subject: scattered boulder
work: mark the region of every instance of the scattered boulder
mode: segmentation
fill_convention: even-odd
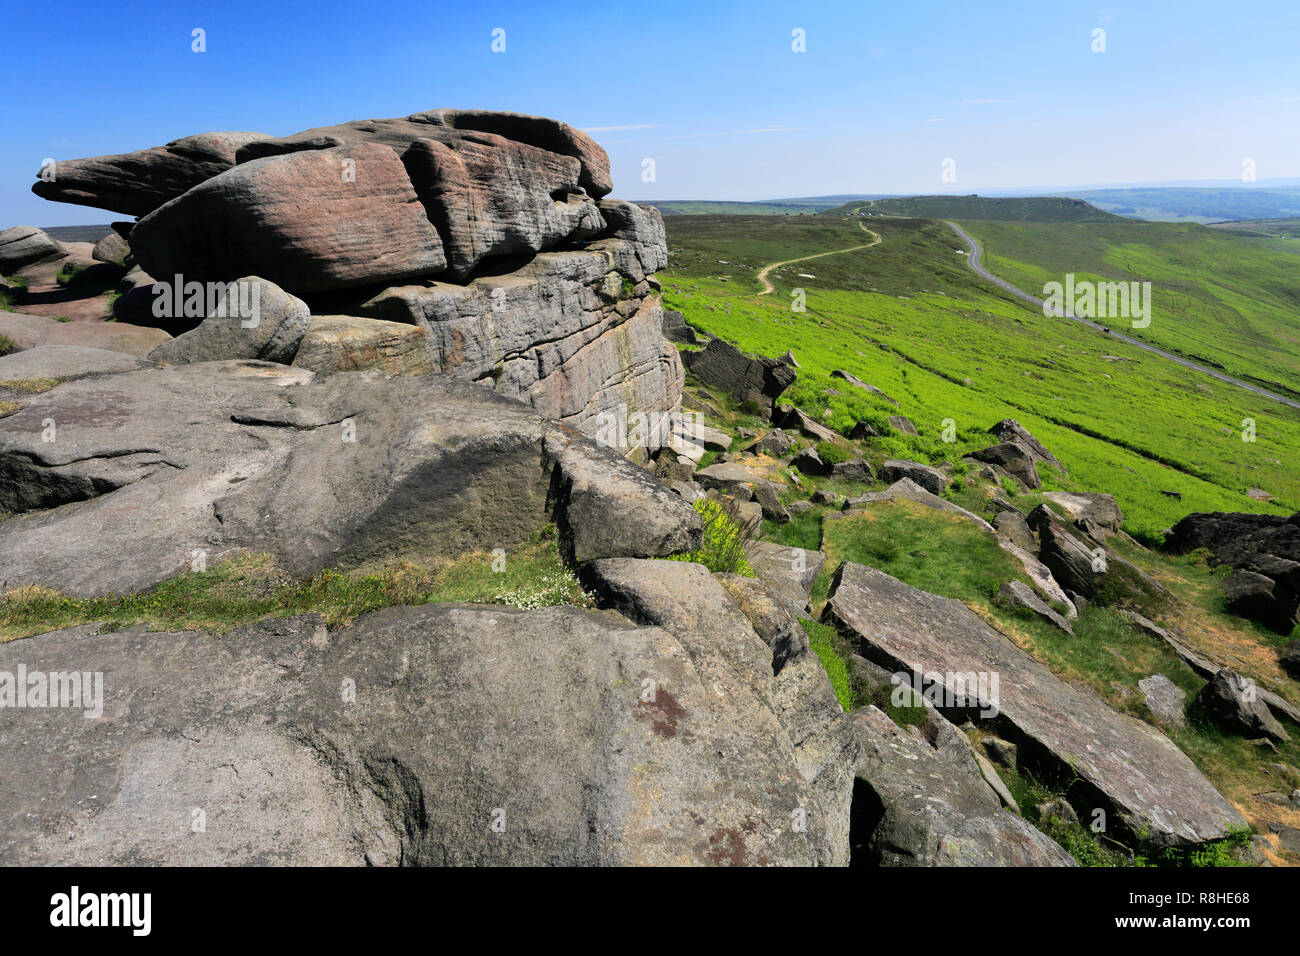
[[[1004,419],[987,430],[1001,442],[1018,444],[1034,462],[1045,462],[1052,465],[1064,475],[1066,468],[1036,438],[1015,419]]]
[[[1035,551],[1038,546],[1031,529],[1023,516],[1018,511],[1010,510],[1002,510],[995,515],[992,523],[997,532],[1017,546],[1026,551]]]
[[[1193,707],[1216,725],[1230,732],[1253,738],[1264,737],[1277,743],[1289,740],[1289,736],[1259,697],[1253,681],[1242,676],[1230,668],[1224,668],[1219,670],[1196,697]]]
[[[896,431],[902,434],[909,435],[916,435],[918,434],[915,426],[908,417],[901,416],[891,416],[889,419],[890,426]]]
[[[806,607],[810,599],[813,583],[825,564],[826,558],[824,552],[791,547],[765,541],[753,541],[747,547],[747,557],[757,576],[782,600],[793,615],[800,616],[806,613]]]
[[[869,483],[875,481],[875,475],[869,463],[862,459],[852,459],[842,462],[837,462],[831,466],[831,477],[837,479],[865,482]]]
[[[50,262],[65,256],[65,251],[61,245],[41,230],[30,226],[16,226],[0,231],[0,274],[11,275],[30,265],[43,262]]]
[[[823,461],[815,448],[810,447],[800,452],[791,460],[791,465],[802,474],[813,476],[828,476],[831,472],[832,466]]]
[[[175,365],[231,359],[254,359],[285,364],[292,363],[300,342],[310,326],[310,311],[305,303],[284,291],[272,282],[257,276],[247,276],[229,284],[217,304],[216,310],[194,329],[166,342],[150,353],[149,358],[156,363]]]
[[[967,748],[935,745],[921,735],[905,732],[873,705],[854,712],[853,722],[862,742],[853,797],[852,849],[854,865],[903,866],[1073,866],[1075,862],[1062,848],[1019,816],[1003,811],[1001,801],[985,782],[975,759]]]
[[[1042,486],[1033,460],[1021,445],[1009,442],[1005,442],[972,452],[969,457],[998,467],[1018,481],[1021,485],[1030,490],[1037,490]]]
[[[1290,641],[1279,653],[1278,662],[1282,670],[1294,679],[1300,680],[1300,639]]]
[[[7,382],[18,380],[53,379],[64,381],[96,375],[133,371],[150,366],[148,361],[133,355],[94,348],[52,345],[33,348],[0,357],[0,389]]]
[[[95,260],[120,266],[125,266],[126,261],[131,254],[131,250],[126,240],[115,232],[111,232],[94,244],[91,255]]]
[[[795,443],[781,428],[776,428],[743,450],[745,453],[757,455],[764,454],[776,458],[783,458],[793,450]]]
[[[1088,522],[1109,532],[1120,532],[1123,522],[1123,514],[1113,496],[1108,494],[1091,492],[1046,492],[1043,497],[1060,507],[1081,528]]]
[[[133,325],[125,322],[107,322],[89,321],[64,323],[42,316],[0,311],[0,333],[11,339],[19,350],[45,346],[76,346],[124,353],[143,358],[172,337],[160,329]]]
[[[791,515],[781,503],[772,484],[765,481],[756,483],[753,487],[753,500],[761,506],[764,519],[778,523],[788,523],[791,519]]]
[[[752,402],[769,414],[777,397],[796,380],[796,373],[784,363],[766,357],[752,357],[742,352],[730,343],[715,337],[700,351],[683,353],[682,360],[689,371],[704,384],[727,393],[739,403]]]
[[[880,473],[882,480],[893,483],[905,478],[934,495],[940,495],[947,487],[949,479],[936,468],[909,460],[887,459],[883,464]]]
[[[865,382],[848,372],[839,369],[831,371],[831,376],[841,379],[852,385],[884,399],[897,407],[899,402],[885,393],[875,386]]]
[[[839,437],[833,430],[817,422],[801,410],[796,407],[785,405],[778,405],[773,409],[772,420],[773,424],[785,429],[799,431],[812,438],[822,441],[833,441]]]
[[[1065,683],[958,601],[923,593],[877,570],[846,562],[835,572],[824,617],[864,656],[889,670],[925,676],[925,683],[943,703],[940,712],[995,722],[999,735],[1022,745],[1029,741],[1041,771],[1079,777],[1088,786],[1072,791],[1071,800],[1082,813],[1091,804],[1105,806],[1111,832],[1134,844],[1187,845],[1225,837],[1228,825],[1242,826],[1242,817],[1169,739],[1147,724],[1114,711],[1092,693]],[[983,693],[976,677],[986,674]]]
[[[699,344],[700,340],[696,330],[685,322],[684,315],[678,311],[665,309],[663,313],[662,322],[662,330],[665,337],[671,341],[691,345]]]
[[[858,421],[850,432],[848,437],[853,440],[864,440],[872,438],[880,437],[879,433],[868,421]]]
[[[1178,728],[1185,726],[1184,709],[1186,694],[1164,674],[1155,674],[1139,681],[1138,686],[1142,693],[1147,707],[1157,720],[1171,727]]]
[[[1229,610],[1236,614],[1255,620],[1282,634],[1289,634],[1295,626],[1297,609],[1297,595],[1280,585],[1272,578],[1254,571],[1238,568],[1225,578],[1222,585]]]
[[[998,599],[1011,608],[1027,610],[1072,636],[1074,632],[1071,624],[1042,600],[1028,585],[1017,579],[1002,584],[997,593]]]

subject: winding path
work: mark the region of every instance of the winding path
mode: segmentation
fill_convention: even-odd
[[[871,242],[840,249],[773,263],[766,266],[758,273],[757,278],[763,284],[764,288],[758,295],[766,295],[774,291],[775,287],[767,277],[770,272],[779,267],[791,264],[873,247],[882,241],[881,235],[867,228],[862,222],[858,222],[859,227],[865,232],[873,237]]]
[[[1232,377],[1111,329],[1090,319],[1067,315],[1062,317],[1081,323],[1125,343],[1175,362],[1184,367],[1295,409],[1300,409],[1300,402]],[[1034,306],[1041,312],[1044,306],[1044,300],[1018,288],[988,271],[981,263],[982,250],[978,242],[953,221],[945,221],[966,244],[968,248],[967,263],[974,272],[997,286]]]

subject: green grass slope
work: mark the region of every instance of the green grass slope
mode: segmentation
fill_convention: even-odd
[[[845,204],[832,211],[847,213],[861,209],[861,214],[946,219],[983,219],[999,221],[1055,222],[1104,222],[1118,218],[1079,199],[1059,197],[1034,197],[992,198],[975,195],[934,195],[890,198]]]

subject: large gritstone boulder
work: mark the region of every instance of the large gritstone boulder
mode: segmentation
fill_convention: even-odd
[[[306,575],[325,567],[373,567],[392,561],[430,561],[521,543],[545,524],[555,522],[570,556],[579,561],[619,555],[656,556],[698,548],[702,519],[687,503],[624,457],[485,389],[435,376],[388,378],[353,372],[334,373],[313,384],[313,372],[268,363],[235,361],[172,366],[80,379],[25,398],[25,407],[0,419],[0,509],[17,513],[0,524],[0,590],[38,584],[81,596],[136,591],[191,567],[197,552],[207,565],[242,549],[268,552],[292,575]]]
[[[0,274],[10,275],[27,266],[37,263],[55,260],[65,255],[65,250],[58,242],[39,229],[28,226],[16,226],[0,231]]]
[[[227,634],[147,632],[142,626],[101,634],[91,625],[0,645],[0,671],[87,676],[85,706],[9,710],[0,732],[0,865],[807,865],[829,861],[820,806],[768,695],[719,696],[719,682],[729,680],[725,661],[696,651],[665,627],[636,625],[611,612],[555,607],[531,611],[472,604],[380,609],[346,628],[330,629],[314,616],[262,622]],[[99,675],[101,715],[91,719],[95,675]]]
[[[722,390],[739,402],[753,402],[767,414],[771,412],[775,399],[796,380],[797,374],[791,367],[772,358],[749,356],[728,342],[715,337],[703,350],[685,353],[683,359],[688,370],[704,384]]]
[[[963,604],[915,589],[882,572],[847,562],[836,572],[824,617],[868,660],[921,686],[944,715],[983,721],[1000,737],[1019,745],[1022,754],[1033,754],[1037,772],[1068,782],[1071,801],[1090,818],[1093,808],[1104,810],[1108,833],[1131,844],[1186,845],[1227,837],[1229,826],[1242,826],[1243,818],[1175,744],[1150,725],[1111,709],[1091,691],[1065,683]]]

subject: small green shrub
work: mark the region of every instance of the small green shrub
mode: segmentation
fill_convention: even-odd
[[[817,453],[823,462],[831,465],[841,463],[849,460],[849,453],[843,448],[831,442],[825,441],[817,443],[816,448]]]
[[[712,572],[730,572],[749,577],[756,576],[745,555],[744,541],[739,527],[723,505],[715,499],[699,498],[694,503],[694,509],[705,519],[701,549],[670,556],[671,560],[687,561],[702,564]]]

